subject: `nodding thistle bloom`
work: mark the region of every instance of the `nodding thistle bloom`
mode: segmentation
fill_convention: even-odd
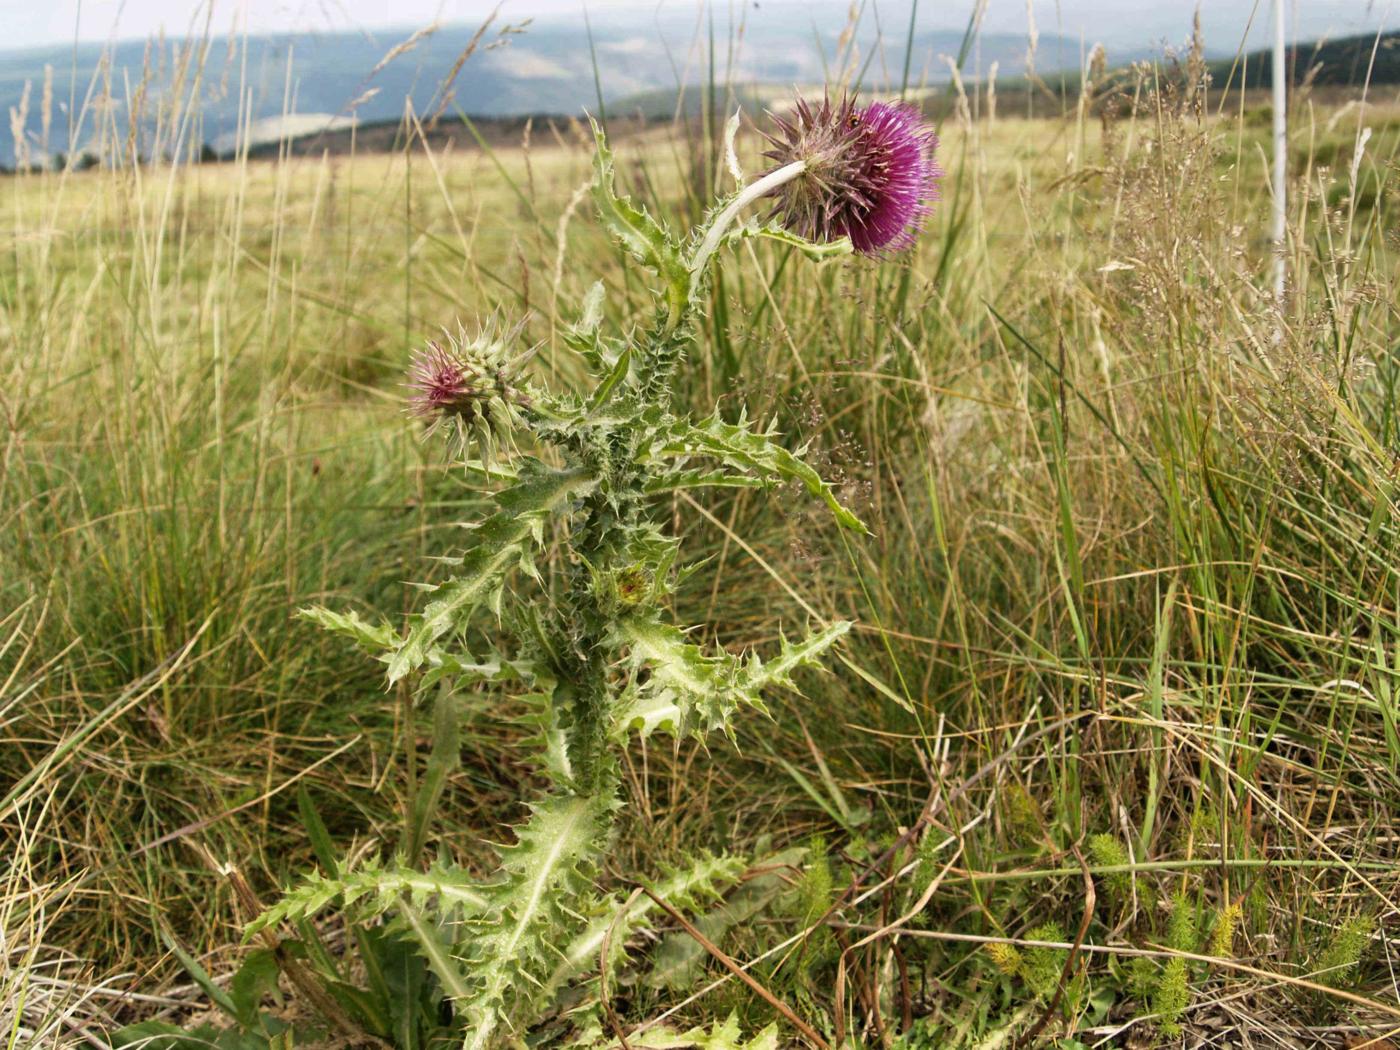
[[[800,98],[788,119],[772,115],[780,134],[765,136],[773,148],[764,154],[781,166],[800,161],[806,165],[801,174],[777,188],[775,212],[787,227],[807,239],[825,242],[848,236],[857,252],[879,256],[911,246],[938,192],[937,181],[943,173],[933,157],[939,141],[914,105],[878,101],[862,107],[849,97],[833,104],[829,98],[814,106]]]
[[[430,340],[426,348],[415,353],[408,371],[409,412],[428,420],[428,433],[447,428],[463,450],[475,439],[485,459],[496,442],[507,440],[519,420],[518,411],[531,403],[519,380],[520,368],[529,352],[511,358],[507,349],[521,330],[521,324],[499,335],[494,323],[487,323],[473,339],[459,322],[456,337],[444,329],[445,343]]]

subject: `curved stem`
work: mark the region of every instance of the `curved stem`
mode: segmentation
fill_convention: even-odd
[[[690,263],[690,289],[692,294],[733,221],[744,208],[781,186],[803,174],[807,168],[806,160],[798,160],[790,163],[764,176],[743,189],[714,219],[705,237],[696,251]]]

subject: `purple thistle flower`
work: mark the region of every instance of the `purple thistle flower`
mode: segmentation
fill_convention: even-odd
[[[774,211],[788,228],[810,240],[825,242],[848,236],[856,250],[866,255],[881,255],[911,247],[938,193],[937,181],[943,173],[933,157],[939,141],[916,107],[905,103],[877,102],[861,107],[848,97],[835,104],[826,98],[816,107],[799,98],[790,119],[773,116],[779,135],[766,135],[773,148],[764,154],[781,166],[800,160],[807,165],[802,174],[773,191],[778,202]]]

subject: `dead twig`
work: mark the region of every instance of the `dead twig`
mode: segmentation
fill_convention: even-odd
[[[639,886],[641,890],[660,907],[712,956],[787,1019],[809,1042],[820,1050],[830,1050],[829,1044],[791,1009],[748,973],[668,903],[644,886]]]

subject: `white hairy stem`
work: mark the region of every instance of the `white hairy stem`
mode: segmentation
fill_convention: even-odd
[[[807,161],[799,160],[790,163],[764,176],[743,189],[720,213],[711,224],[708,232],[693,256],[690,266],[692,292],[705,271],[710,259],[723,240],[729,228],[742,210],[779,187],[802,175],[807,169]]]

